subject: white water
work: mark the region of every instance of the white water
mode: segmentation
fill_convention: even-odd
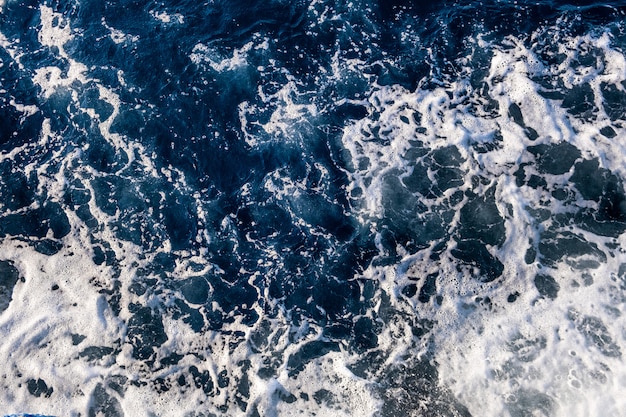
[[[547,208],[553,215],[570,210],[544,189],[516,185],[514,174],[520,163],[534,161],[525,146],[566,142],[576,145],[585,159],[598,158],[601,166],[626,179],[625,154],[626,132],[621,121],[611,122],[599,100],[595,121],[582,120],[564,111],[559,101],[542,98],[532,76],[547,73],[563,82],[565,88],[587,81],[598,99],[602,83],[611,83],[623,92],[626,69],[623,53],[612,48],[609,36],[571,38],[559,45],[566,58],[559,66],[547,69],[521,41],[512,38],[499,47],[477,40],[477,48],[496,48],[485,80],[500,109],[488,117],[483,100],[469,85],[463,67],[459,79],[435,90],[375,86],[364,101],[371,116],[344,129],[343,143],[357,169],[349,174],[362,226],[376,229],[385,216],[387,178],[407,178],[412,169],[404,155],[414,147],[411,140],[420,140],[429,151],[455,145],[462,157],[463,184],[425,202],[432,208],[447,201],[457,189],[481,193],[494,186],[498,210],[505,220],[506,243],[488,249],[504,263],[503,276],[488,284],[476,280],[472,268],[457,268],[458,262],[448,254],[455,244],[451,239],[439,262],[431,260],[432,247],[415,253],[399,247],[400,261],[390,266],[372,266],[362,275],[377,282],[392,303],[379,302],[369,315],[377,318],[390,308],[396,320],[386,322],[376,347],[384,353],[384,369],[435,353],[440,382],[474,415],[495,415],[623,416],[626,405],[622,392],[626,382],[626,370],[620,357],[607,356],[584,329],[600,320],[607,330],[594,333],[606,335],[623,350],[626,331],[623,290],[617,285],[619,267],[626,262],[625,237],[606,239],[572,225],[572,229],[609,255],[597,268],[576,268],[577,261],[595,259],[593,253],[563,259],[553,267],[524,261],[530,237],[537,241],[542,230],[550,225],[535,220],[527,208]],[[170,305],[175,295],[166,293],[147,300],[128,291],[138,269],[150,263],[136,246],[118,240],[107,226],[96,236],[110,243],[120,262],[122,312],[117,318],[99,290],[113,287],[113,268],[93,263],[89,230],[70,210],[65,210],[73,229],[63,240],[63,250],[52,256],[41,255],[19,238],[5,238],[0,245],[3,259],[12,261],[24,280],[16,285],[10,306],[0,317],[0,333],[7,336],[0,346],[0,404],[4,413],[29,411],[60,416],[84,416],[96,387],[121,377],[138,382],[160,376],[175,385],[176,373],[192,365],[208,371],[215,382],[224,368],[232,378],[244,376],[237,362],[248,359],[256,371],[266,356],[278,356],[282,364],[274,378],[263,379],[250,372],[250,399],[261,415],[374,416],[382,403],[376,384],[355,375],[348,368],[361,358],[343,348],[308,363],[296,377],[289,377],[288,358],[306,343],[321,337],[322,329],[312,325],[298,329],[302,334],[295,343],[288,340],[292,324],[287,316],[271,322],[271,341],[262,356],[253,353],[246,342],[231,347],[226,331],[241,331],[245,340],[262,326],[261,319],[253,329],[236,322],[200,336],[180,321],[166,319],[164,325],[169,340],[159,348],[159,359],[173,352],[188,352],[203,356],[202,361],[190,353],[177,364],[155,372],[132,358],[125,323],[131,316],[125,305],[138,301],[157,308]],[[208,401],[200,390],[157,392],[149,385],[130,385],[125,392],[108,391],[127,416],[186,416],[203,409],[215,413],[231,394],[225,390]],[[263,130],[269,134],[289,136],[303,119],[314,119],[319,109],[295,99],[298,87],[292,82],[264,100],[277,107]],[[141,148],[108,131],[119,107],[118,96],[101,87],[100,96],[115,107],[114,114],[99,124],[104,137],[128,155],[138,155],[147,176],[171,178],[171,172],[156,172]],[[35,78],[45,97],[77,81],[86,82],[86,69],[70,59],[70,72],[63,76],[58,68],[46,67]],[[248,45],[230,57],[200,45],[192,58],[219,71],[235,71],[246,64]],[[419,303],[400,294],[403,285],[438,271],[437,292],[442,302]],[[70,153],[62,163],[63,170],[47,176],[48,165],[30,167],[40,173],[41,185],[59,201],[76,154]],[[51,23],[55,16],[43,6],[41,44],[62,48],[72,33]],[[561,286],[556,299],[541,297],[532,280],[538,273],[548,271]],[[15,382],[36,375],[55,389],[49,398],[32,396],[24,385],[15,390]],[[578,51],[590,45],[602,49],[602,66],[573,68]],[[277,393],[307,393],[311,396],[323,389],[334,392],[334,401],[278,401]],[[268,177],[265,187],[277,198],[296,198],[300,184],[276,184]],[[418,338],[411,331],[406,316],[432,320],[436,325],[427,337]],[[120,352],[91,361],[79,357],[86,346],[115,346]],[[511,103],[519,105],[526,125],[540,134],[533,142],[507,112]],[[12,158],[60,139],[45,130],[32,147],[1,155],[1,159]],[[491,142],[495,131],[502,135],[501,148],[480,154],[473,145]],[[390,143],[372,142],[362,134],[378,126]],[[195,273],[181,260],[175,278],[182,280]],[[92,200],[89,206],[101,225],[113,220],[100,211]],[[569,175],[544,175],[549,185],[565,184]],[[610,124],[617,134],[610,140],[598,132]],[[472,185],[473,174],[485,176],[487,184]],[[182,19],[155,13],[164,24]],[[248,108],[242,102],[240,117],[244,130]],[[252,136],[245,138],[251,147],[264,145]],[[476,303],[476,297],[490,297],[491,304]],[[422,116],[419,127],[412,114],[417,110]],[[507,301],[512,292],[520,293],[515,302]],[[248,415],[233,406],[231,415]],[[75,345],[73,334],[86,337]],[[189,253],[188,262],[199,260]],[[185,188],[184,177],[177,186]]]

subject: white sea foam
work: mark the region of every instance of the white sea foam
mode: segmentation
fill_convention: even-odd
[[[496,186],[496,204],[505,221],[507,239],[500,249],[490,248],[504,263],[504,275],[493,283],[478,282],[456,267],[457,262],[444,255],[438,263],[431,260],[429,250],[414,254],[407,253],[399,266],[371,269],[365,275],[389,277],[381,284],[401,308],[407,300],[398,291],[401,285],[438,271],[437,292],[442,298],[441,305],[412,303],[415,313],[436,323],[432,335],[440,383],[449,388],[473,415],[531,415],[574,416],[600,415],[621,416],[626,404],[620,392],[626,373],[620,356],[608,348],[613,342],[623,350],[625,337],[624,303],[614,282],[619,266],[626,262],[624,235],[615,240],[576,229],[586,239],[604,250],[614,243],[617,249],[607,251],[610,255],[606,261],[581,270],[567,255],[557,266],[547,268],[538,262],[526,263],[525,256],[528,240],[540,241],[539,233],[549,225],[537,225],[527,208],[546,206],[553,214],[568,211],[543,189],[517,185],[513,174],[522,162],[533,161],[525,146],[541,143],[553,144],[565,141],[576,146],[584,158],[598,158],[601,166],[624,178],[623,145],[626,135],[621,122],[611,123],[603,109],[601,83],[608,83],[622,90],[621,83],[626,79],[623,53],[612,49],[609,35],[585,36],[560,44],[560,49],[567,57],[557,69],[543,67],[537,57],[521,41],[511,38],[507,48],[495,47],[488,76],[489,92],[499,104],[499,111],[491,117],[484,117],[471,104],[478,96],[462,102],[465,86],[461,80],[441,88],[411,92],[398,87],[384,87],[374,91],[369,101],[372,112],[378,115],[377,120],[363,119],[344,131],[343,143],[353,157],[352,189],[362,189],[361,210],[363,222],[373,224],[385,217],[385,176],[408,176],[413,169],[404,156],[412,146],[411,141],[420,140],[428,150],[456,144],[465,160],[459,167],[468,173],[487,177],[489,187]],[[595,119],[589,120],[569,114],[559,101],[543,98],[533,77],[543,73],[560,78],[570,88],[587,82],[593,91],[598,112]],[[539,296],[532,277],[541,273],[552,274],[561,287],[555,300]],[[601,63],[592,68],[571,68],[580,51],[590,45],[601,48]],[[539,137],[533,142],[507,112],[512,102],[519,106],[526,126],[535,129]],[[472,144],[492,141],[494,132],[500,132],[502,139],[497,148],[485,153],[476,152]],[[617,135],[610,140],[600,135],[598,126],[612,125]],[[549,183],[567,185],[563,176],[542,174]],[[373,139],[372,126],[389,140],[385,144]],[[467,181],[457,189],[481,192]],[[411,116],[415,111],[421,114],[421,123],[414,125]],[[514,303],[507,300],[513,291],[519,295]],[[476,302],[477,297],[489,297],[489,303]],[[576,204],[584,208],[588,203],[579,199]],[[446,193],[429,204],[434,207]],[[409,339],[404,339],[404,348],[410,347]]]
[[[38,33],[38,38],[40,43],[45,46],[58,48],[60,55],[67,58],[67,54],[64,49],[64,45],[73,38],[72,32],[68,21],[62,14],[54,12],[52,8],[42,5],[40,8],[40,20],[41,28]]]
[[[86,227],[73,211],[65,209],[72,228],[60,252],[50,257],[37,252],[22,239],[9,237],[0,242],[3,259],[12,261],[24,280],[17,283],[9,309],[0,315],[0,333],[7,336],[0,349],[4,361],[0,369],[0,401],[6,413],[28,411],[75,417],[85,414],[99,385],[110,386],[118,377],[130,381],[123,392],[106,391],[127,416],[187,416],[200,410],[219,414],[221,405],[230,403],[229,415],[249,415],[254,406],[261,415],[377,416],[385,399],[380,389],[403,389],[393,381],[384,381],[385,370],[432,357],[438,364],[438,381],[475,415],[527,415],[533,412],[557,416],[622,415],[626,405],[621,392],[626,376],[621,358],[602,353],[610,339],[623,349],[626,336],[625,301],[616,282],[620,265],[626,262],[626,238],[609,239],[571,225],[574,231],[610,255],[596,267],[577,267],[577,260],[593,258],[593,253],[562,258],[553,267],[525,261],[525,252],[549,224],[539,224],[528,208],[546,208],[554,215],[571,209],[555,200],[546,189],[516,185],[515,172],[521,163],[534,161],[526,146],[567,142],[577,146],[584,158],[598,158],[601,166],[626,179],[623,144],[626,133],[621,122],[611,122],[599,100],[602,82],[619,87],[626,77],[623,53],[612,48],[609,36],[575,38],[560,46],[567,59],[558,68],[547,68],[522,41],[512,38],[495,48],[486,81],[499,109],[489,116],[483,98],[477,92],[467,100],[468,80],[457,80],[439,88],[410,91],[399,86],[374,86],[370,96],[354,103],[367,106],[368,116],[343,130],[343,143],[351,157],[350,185],[362,225],[378,232],[390,209],[386,194],[389,178],[407,179],[415,168],[409,163],[422,160],[407,155],[418,147],[433,151],[455,145],[463,160],[457,167],[465,173],[460,184],[424,202],[430,211],[446,205],[456,190],[479,193],[494,186],[496,206],[505,221],[506,239],[502,245],[487,248],[505,264],[502,277],[491,283],[480,282],[448,254],[456,243],[450,239],[439,261],[433,261],[434,245],[416,252],[398,245],[399,262],[386,266],[371,265],[360,278],[378,282],[377,304],[363,316],[384,323],[376,348],[382,353],[376,383],[357,375],[356,365],[364,358],[343,346],[309,362],[295,375],[288,362],[307,343],[324,340],[322,327],[314,323],[294,324],[286,313],[269,319],[259,305],[254,306],[261,319],[251,328],[235,320],[218,331],[194,332],[189,325],[163,314],[163,326],[168,340],[157,348],[155,368],[133,358],[126,325],[131,316],[130,302],[167,310],[180,295],[171,288],[157,294],[137,295],[128,289],[141,270],[149,267],[154,257],[132,243],[118,240],[110,225],[121,213],[109,217],[92,199],[87,205],[100,226],[95,231]],[[267,122],[253,126],[247,119],[259,110],[249,103],[239,105],[240,118],[249,147],[303,138],[302,132],[323,110],[303,96],[295,79],[288,77],[288,82],[271,94],[259,89],[259,98],[273,109]],[[71,62],[68,74],[55,67],[39,68],[35,78],[46,98],[63,88],[71,91],[73,103],[78,103],[75,81],[89,83],[87,68],[67,57],[63,48],[73,34],[61,17],[42,5],[42,45],[56,48]],[[99,98],[113,106],[113,113],[102,121],[94,109],[82,109],[98,124],[101,135],[131,160],[116,173],[122,176],[137,157],[146,177],[167,180],[182,192],[188,189],[183,173],[163,166],[158,172],[145,148],[109,131],[122,106],[118,94],[99,85]],[[560,101],[543,98],[533,77],[546,71],[569,86],[590,83],[599,110],[594,121],[581,119],[563,109]],[[33,161],[24,171],[37,174],[41,194],[47,192],[53,200],[61,200],[69,178],[89,179],[102,174],[88,167],[75,167],[84,147],[65,154],[57,148],[51,160],[63,160],[56,172],[48,162]],[[232,380],[249,380],[248,409],[238,408],[227,388],[208,398],[200,389],[179,387],[176,378],[193,365],[216,381],[224,369]],[[247,54],[254,48],[267,48],[267,39],[226,54],[199,43],[191,55],[192,61],[218,71],[236,71],[247,66]],[[205,255],[181,252],[170,278],[173,282],[220,271]],[[275,200],[289,200],[296,206],[307,186],[273,172],[265,176],[264,188]],[[63,142],[46,118],[39,139],[0,156],[0,160],[38,154]],[[425,303],[403,296],[402,286],[438,272],[437,293],[441,301]],[[572,69],[573,58],[588,43],[601,48],[604,66]],[[54,389],[49,398],[34,398],[24,386],[15,390],[14,381],[32,376],[41,378]],[[119,267],[95,264],[92,237],[110,243]],[[560,283],[558,298],[541,297],[532,280],[545,271]],[[120,281],[121,313],[116,317],[101,290],[109,290]],[[358,71],[360,61],[340,62],[337,54],[332,69],[335,79]],[[525,125],[539,133],[534,142],[507,111],[514,102],[521,109]],[[416,337],[410,319],[426,319],[435,324],[425,337]],[[114,347],[115,353],[88,360],[85,347]],[[176,365],[159,367],[159,361],[176,352],[186,353]],[[176,388],[157,394],[151,383],[157,377]],[[256,372],[272,361],[280,364],[270,376],[262,377]],[[567,182],[567,175],[541,174],[552,185]],[[476,146],[492,143],[497,132],[502,139],[493,150],[481,153]],[[267,333],[263,346],[250,347],[251,334]],[[601,127],[611,125],[617,134],[610,140],[599,133]],[[198,216],[203,222],[213,214],[198,203]],[[17,103],[12,105],[28,116],[37,110]],[[221,218],[222,232],[232,227],[232,216]],[[127,36],[110,28],[112,39],[124,42]],[[486,183],[472,182],[473,175],[486,177]],[[168,241],[156,252],[172,252]],[[266,136],[252,134],[252,127],[260,127]],[[153,14],[165,24],[171,16]],[[459,222],[458,211],[451,216],[451,225]],[[507,301],[513,291],[518,293],[515,303]],[[228,333],[242,332],[239,342]],[[379,234],[378,250],[386,251]],[[92,196],[97,191],[85,181]],[[250,281],[260,273],[250,270]],[[435,179],[432,168],[425,175]],[[575,201],[581,207],[591,203]]]
[[[199,64],[204,63],[209,65],[214,70],[218,72],[228,71],[232,71],[247,65],[247,55],[254,46],[254,42],[249,42],[241,48],[235,48],[232,52],[232,56],[228,56],[228,54],[213,47],[200,43],[195,45],[190,56],[191,61],[195,64]]]
[[[85,395],[99,379],[107,375],[107,368],[110,364],[105,361],[89,366],[77,359],[84,346],[73,346],[71,334],[81,334],[95,346],[114,345],[124,330],[123,321],[112,315],[103,297],[92,284],[97,280],[105,287],[112,271],[107,267],[98,267],[92,263],[90,254],[83,248],[90,246],[81,242],[85,238],[75,234],[66,239],[66,246],[54,259],[41,254],[13,239],[6,239],[2,242],[3,258],[13,260],[25,281],[15,287],[10,307],[0,318],[2,333],[8,336],[0,348],[6,360],[3,366],[5,378],[3,384],[13,385],[14,380],[23,375],[35,376],[50,383],[55,401],[35,401],[27,390],[3,389],[0,403],[10,405],[10,409],[3,408],[3,412],[17,412],[27,410],[44,414],[67,415],[77,415],[77,411],[86,406],[89,400]]]
[[[170,14],[162,11],[160,12],[153,10],[149,13],[155,18],[165,24],[175,23],[182,24],[184,23],[184,17],[181,13]]]
[[[294,77],[287,74],[288,81],[276,91],[271,93],[266,93],[260,85],[258,89],[258,96],[267,108],[260,108],[247,102],[240,103],[239,109],[239,118],[246,143],[252,147],[270,145],[275,142],[283,143],[298,142],[307,136],[306,132],[313,130],[315,119],[320,112],[315,102],[311,102],[306,94],[301,93],[301,89]],[[259,114],[264,113],[271,109],[271,114],[268,120],[264,123],[255,120]],[[252,130],[261,128],[265,135],[260,135]]]
[[[101,20],[102,25],[110,32],[110,38],[117,44],[122,44],[128,41],[132,42],[136,42],[139,40],[139,36],[135,35],[132,36],[127,34],[122,31],[112,27],[108,25],[104,17]]]
[[[176,365],[157,373],[132,357],[132,348],[126,339],[127,329],[125,325],[132,315],[126,306],[133,301],[158,308],[170,306],[175,295],[170,293],[150,298],[136,296],[127,290],[138,270],[150,262],[141,249],[130,243],[118,240],[110,225],[119,218],[120,213],[106,215],[91,198],[87,206],[102,227],[95,231],[88,229],[72,210],[65,210],[71,225],[71,233],[62,239],[64,248],[52,257],[40,254],[19,239],[5,239],[2,243],[3,259],[12,261],[25,281],[15,287],[10,307],[0,318],[2,333],[12,336],[0,349],[7,359],[3,367],[6,388],[0,396],[0,403],[11,405],[5,412],[29,411],[49,414],[75,416],[83,414],[94,401],[90,396],[102,386],[107,386],[121,378],[138,384],[129,384],[125,392],[107,391],[110,398],[127,415],[141,416],[162,415],[187,415],[201,409],[217,412],[220,404],[233,401],[225,389],[208,405],[203,391],[194,388],[182,393],[176,389],[158,394],[141,382],[158,376],[175,384],[171,379],[190,366],[197,366],[200,371],[207,371],[215,382],[220,370],[226,369],[230,378],[242,378],[244,372],[238,368],[240,361],[252,360],[254,369],[261,367],[260,358],[251,357],[249,348],[244,342],[233,349],[230,338],[221,333],[206,331],[201,336],[179,321],[164,319],[164,329],[169,339],[159,349],[158,357],[162,358],[173,352],[186,352],[187,356]],[[275,399],[292,389],[313,394],[324,389],[334,394],[330,399],[307,401],[316,405],[317,415],[351,415],[352,410],[363,410],[364,416],[377,407],[369,395],[366,381],[356,379],[345,369],[339,353],[308,364],[299,378],[293,379],[285,364],[270,381],[255,377],[251,379],[249,403],[262,412],[288,414],[291,410]],[[158,174],[142,147],[110,132],[112,122],[119,113],[120,103],[118,95],[103,86],[98,86],[99,99],[112,105],[114,111],[103,121],[92,107],[83,109],[99,126],[99,131],[106,140],[132,158],[139,157],[147,175],[163,176],[178,187],[185,187],[184,174],[165,167]],[[63,161],[62,168],[52,175],[48,174],[49,164],[34,160],[29,169],[38,171],[40,192],[62,197],[69,178],[92,178],[102,174],[87,166],[75,166],[85,147],[63,155],[63,147],[55,151],[56,158]],[[85,68],[68,76],[55,67],[41,69],[51,77],[38,73],[35,79],[41,86],[44,97],[49,97],[60,89],[68,89],[78,108],[77,80],[83,85],[90,81]],[[15,158],[22,154],[37,154],[37,150],[59,143],[61,138],[50,129],[50,120],[46,119],[39,139],[5,154],[2,158]],[[118,278],[114,267],[95,264],[91,250],[93,237],[111,243],[120,269]],[[53,389],[49,398],[35,398],[25,389],[18,391],[8,388],[21,376],[41,378]],[[295,343],[288,341],[288,331],[283,331],[278,345],[273,345],[271,354],[283,355],[283,363],[305,343],[312,340],[310,335]],[[198,273],[197,264],[205,262],[190,255],[179,263],[173,278],[183,279]],[[119,316],[114,315],[101,289],[111,289],[118,279],[122,306]],[[115,348],[115,354],[89,360],[85,349],[91,347]],[[236,323],[222,327],[222,333],[240,331],[248,335],[253,329]],[[84,181],[85,186],[92,196],[98,194],[89,181]],[[289,329],[289,324],[285,321],[276,328]],[[242,411],[232,410],[232,415],[247,415]],[[162,251],[169,252],[169,245],[165,241]],[[204,272],[214,270],[214,266],[206,265]],[[193,273],[188,266],[190,262],[195,262]],[[127,165],[120,168],[119,175],[123,175]],[[205,357],[200,362],[195,355]],[[289,119],[289,110],[283,114]]]
[[[67,59],[69,63],[69,69],[65,71],[53,66],[43,67],[36,69],[33,79],[42,89],[44,97],[48,98],[60,88],[68,88],[74,81],[86,82],[85,74],[88,71],[86,66],[70,58],[64,49],[64,45],[73,38],[69,23],[62,14],[54,12],[49,6],[40,5],[40,20],[41,28],[38,34],[38,40],[43,46],[57,48],[60,56]]]

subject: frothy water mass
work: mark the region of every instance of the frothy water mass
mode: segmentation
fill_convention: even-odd
[[[106,1],[0,0],[0,355],[0,414],[36,413],[59,416],[382,416],[625,416],[626,280],[626,3],[578,1],[339,1]]]

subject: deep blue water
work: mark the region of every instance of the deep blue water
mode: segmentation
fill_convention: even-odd
[[[436,311],[447,306],[501,312],[525,302],[555,302],[570,288],[570,271],[584,288],[598,270],[620,295],[625,290],[626,258],[620,246],[626,227],[623,154],[626,137],[626,77],[608,65],[626,50],[626,5],[620,2],[492,1],[261,1],[5,1],[0,18],[0,236],[6,248],[21,248],[0,255],[0,305],[6,320],[1,332],[11,333],[22,323],[11,307],[12,292],[29,285],[28,253],[43,255],[52,271],[61,257],[78,256],[85,267],[85,295],[101,296],[104,314],[121,324],[117,339],[94,341],[77,323],[65,330],[72,361],[104,368],[79,397],[63,388],[65,376],[45,376],[26,371],[7,379],[13,368],[2,369],[7,414],[32,401],[38,413],[55,400],[68,415],[137,415],[136,394],[195,402],[196,414],[181,405],[179,414],[157,405],[140,415],[288,415],[286,403],[308,416],[334,409],[350,416],[344,392],[330,388],[287,387],[312,365],[339,354],[347,356],[346,368],[370,387],[378,415],[470,416],[478,407],[440,381],[438,357],[440,334],[466,330],[446,327]],[[612,313],[571,312],[561,317],[602,358],[621,358],[625,337],[607,328],[607,317],[621,317],[624,301],[618,300]],[[537,118],[528,102],[509,100],[498,86],[499,54],[515,56],[501,80],[518,71],[515,62],[528,61],[535,94],[557,112]],[[504,410],[512,416],[559,415],[560,397],[525,387]],[[466,119],[448,125],[445,118],[460,109],[469,119],[498,124],[496,132],[472,123],[466,136],[445,136]],[[418,110],[427,98],[439,95],[440,120]],[[474,293],[455,296],[446,277],[451,274]],[[223,341],[222,349],[196,345],[192,334]],[[391,357],[387,338],[397,337],[405,356]],[[500,152],[510,147],[520,153],[499,167]],[[52,276],[49,291],[63,291],[63,282]],[[174,322],[191,330],[177,335],[168,324]],[[543,335],[530,344],[546,351]],[[522,229],[524,248],[514,247]],[[394,337],[395,326],[410,332]]]

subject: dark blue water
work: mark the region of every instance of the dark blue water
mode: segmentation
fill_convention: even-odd
[[[29,252],[49,271],[63,257],[83,254],[85,297],[100,297],[101,314],[120,324],[116,339],[94,340],[77,323],[64,330],[68,343],[47,341],[49,351],[72,349],[69,362],[100,369],[79,396],[66,387],[70,373],[37,375],[18,358],[11,362],[20,375],[3,380],[7,412],[24,412],[23,403],[69,415],[250,415],[325,415],[436,416],[480,415],[480,407],[443,382],[437,358],[441,333],[462,331],[436,318],[449,304],[462,311],[505,311],[518,303],[555,302],[570,286],[569,270],[584,288],[597,270],[620,281],[614,287],[623,294],[626,259],[621,247],[626,226],[623,158],[626,120],[626,79],[614,57],[624,56],[626,3],[532,1],[350,1],[37,1],[5,0],[0,17],[0,232],[7,255],[0,254],[0,304],[7,334],[22,326],[14,291],[29,291]],[[608,329],[604,313],[561,316],[600,357],[620,358],[625,337]],[[304,382],[302,375],[317,365],[323,381],[326,358],[346,358],[345,368],[367,389],[374,408],[356,413],[348,390]],[[511,53],[502,82],[518,70],[515,62],[528,61],[535,95],[557,111],[543,122],[528,103],[511,99],[498,86],[498,58]],[[524,386],[503,410],[511,416],[564,415],[560,396]],[[498,130],[478,128],[461,137],[445,120],[457,111],[485,123],[498,123]],[[439,95],[440,118],[422,112],[421,100]],[[510,147],[520,152],[500,171],[501,151]],[[474,293],[451,290],[449,277],[454,275]],[[607,317],[621,317],[624,300],[612,304]],[[63,291],[63,282],[50,278],[51,291]],[[546,337],[528,343],[545,352]],[[173,333],[172,322],[189,330]],[[404,348],[392,355],[394,343]],[[0,373],[15,374],[9,365]]]

